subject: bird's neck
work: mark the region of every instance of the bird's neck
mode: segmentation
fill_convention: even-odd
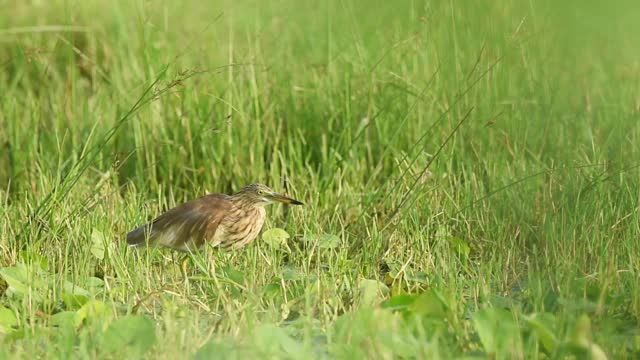
[[[247,211],[250,211],[262,209],[264,210],[264,205],[248,199],[238,197],[240,198],[233,198],[232,201],[235,206],[239,208],[243,209]]]

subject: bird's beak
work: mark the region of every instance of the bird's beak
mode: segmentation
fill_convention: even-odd
[[[285,196],[277,193],[273,193],[269,195],[268,194],[268,199],[282,203],[290,205],[304,205],[303,203],[299,201]]]

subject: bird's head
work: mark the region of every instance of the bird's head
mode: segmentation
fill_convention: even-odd
[[[303,203],[299,201],[277,193],[265,185],[257,183],[247,185],[236,194],[234,196],[240,197],[244,200],[259,206],[263,206],[277,202],[283,203],[289,205],[303,205]]]

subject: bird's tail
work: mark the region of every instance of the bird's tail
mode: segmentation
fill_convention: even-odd
[[[147,225],[143,225],[131,231],[127,234],[126,239],[127,243],[132,247],[136,247],[145,244],[148,232],[149,231],[145,231],[147,227]]]

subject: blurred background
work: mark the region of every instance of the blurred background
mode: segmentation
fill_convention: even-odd
[[[353,285],[362,278],[387,281],[394,294],[439,286],[450,294],[460,324],[442,338],[425,337],[458,354],[479,347],[480,339],[464,315],[486,303],[518,312],[544,311],[558,315],[558,339],[586,312],[594,320],[595,339],[607,352],[620,355],[638,344],[637,321],[640,310],[638,221],[640,137],[640,2],[630,1],[429,1],[425,0],[225,1],[0,1],[0,258],[4,267],[37,256],[49,259],[49,268],[82,279],[90,274],[114,277],[115,288],[104,295],[119,304],[130,304],[138,292],[151,291],[165,278],[164,272],[146,273],[120,254],[100,259],[91,255],[94,230],[119,247],[122,234],[168,207],[208,192],[231,192],[250,182],[260,181],[309,204],[291,214],[271,208],[271,225],[285,228],[296,242],[326,233],[338,238],[316,269],[304,250],[285,254],[259,247],[229,261],[256,288],[276,278],[275,289],[286,282],[282,264],[296,268],[300,279],[319,279],[327,296],[318,300],[322,332],[354,307],[336,278]],[[237,301],[206,303],[213,309],[249,311],[280,321],[280,309],[295,295],[268,304],[242,292]],[[221,321],[222,332],[235,335],[245,315]],[[219,289],[202,285],[194,296],[213,302]],[[195,350],[204,340],[196,335],[186,348]],[[200,305],[188,304],[185,311],[199,314]],[[301,297],[306,288],[290,285]],[[535,342],[522,345],[520,349],[535,349]]]

